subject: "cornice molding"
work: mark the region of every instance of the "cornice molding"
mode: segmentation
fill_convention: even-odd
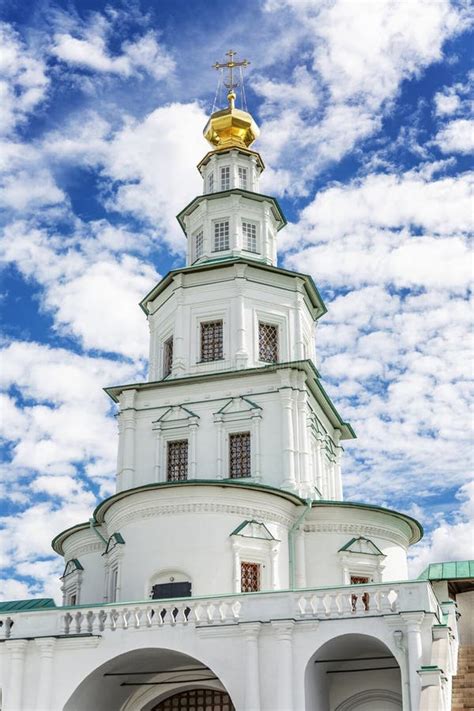
[[[160,504],[151,504],[147,502],[140,502],[121,510],[114,510],[110,516],[108,523],[113,523],[117,528],[121,528],[125,525],[134,521],[171,515],[178,515],[194,513],[199,514],[207,514],[218,513],[233,514],[249,518],[259,518],[268,523],[276,523],[288,528],[292,525],[293,518],[281,512],[264,508],[260,505],[248,506],[235,504],[204,502],[191,502]]]
[[[405,548],[409,546],[409,541],[408,537],[393,529],[374,525],[358,523],[326,522],[320,523],[306,523],[304,526],[304,531],[310,533],[330,533],[353,534],[360,534],[376,536],[398,544]]]

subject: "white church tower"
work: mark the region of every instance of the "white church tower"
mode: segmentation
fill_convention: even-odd
[[[356,436],[327,396],[314,363],[315,323],[327,311],[312,278],[277,266],[278,233],[287,223],[276,198],[260,193],[259,180],[265,163],[252,147],[260,132],[250,114],[236,107],[232,69],[241,65],[231,52],[225,66],[229,71],[228,107],[213,113],[203,132],[211,148],[198,165],[204,188],[177,216],[187,240],[186,265],[167,274],[140,303],[150,327],[149,382],[113,386],[105,390],[119,407],[119,433],[116,493],[98,505],[90,519],[57,535],[52,548],[65,559],[62,607],[47,599],[0,603],[2,711],[110,711],[294,711],[385,711],[449,710],[458,641],[454,602],[435,598],[429,580],[407,581],[407,548],[422,537],[421,525],[408,516],[376,506],[343,501],[341,473],[343,442]]]

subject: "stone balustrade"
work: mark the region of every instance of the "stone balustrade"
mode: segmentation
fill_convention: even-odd
[[[409,581],[390,584],[386,583],[300,590],[289,594],[286,590],[230,595],[116,603],[107,603],[11,612],[0,618],[0,639],[25,639],[43,637],[64,637],[76,635],[105,635],[120,630],[135,630],[156,629],[164,627],[201,627],[210,625],[233,624],[258,620],[265,622],[289,619],[303,620],[308,619],[325,620],[363,616],[387,615],[420,610],[433,613],[437,619],[440,614],[439,606],[427,581]]]

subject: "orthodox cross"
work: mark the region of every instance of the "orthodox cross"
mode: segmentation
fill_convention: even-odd
[[[230,49],[225,56],[229,57],[229,61],[221,63],[217,62],[212,66],[217,70],[224,69],[228,69],[228,81],[224,81],[224,85],[229,91],[227,98],[232,109],[233,107],[236,96],[234,90],[239,86],[239,82],[234,82],[233,69],[239,67],[246,67],[251,63],[246,59],[239,62],[234,60],[234,58],[237,53]]]

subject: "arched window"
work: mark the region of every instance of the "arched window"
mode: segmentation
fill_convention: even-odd
[[[228,694],[222,691],[213,689],[191,689],[177,693],[158,703],[151,711],[198,711],[198,709],[212,709],[212,711],[236,711]]]

